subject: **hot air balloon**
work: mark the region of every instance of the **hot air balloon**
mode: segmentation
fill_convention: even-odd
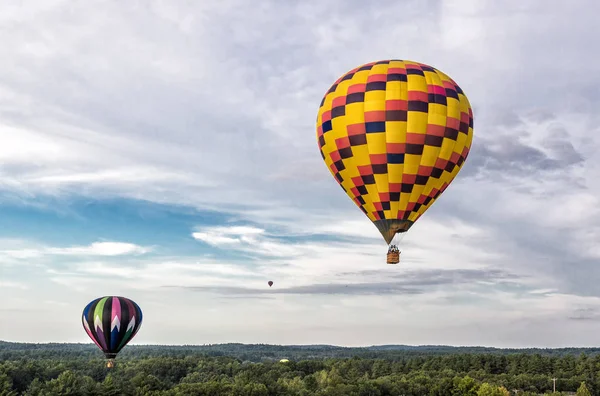
[[[82,320],[83,326],[89,336],[103,352],[108,360],[106,366],[110,368],[114,366],[114,360],[119,352],[137,333],[142,323],[142,312],[139,306],[133,301],[124,297],[110,296],[105,296],[94,300],[87,305],[83,311]]]
[[[268,281],[269,288],[270,287],[273,285],[273,281]]]
[[[469,101],[460,87],[448,76],[435,68],[418,62],[397,60],[383,60],[362,65],[341,76],[326,93],[319,108],[317,119],[317,138],[322,158],[331,173],[346,193],[375,225],[388,245],[387,263],[396,265],[399,261],[398,242],[411,227],[446,189],[456,176],[467,158],[473,137],[473,114]]]

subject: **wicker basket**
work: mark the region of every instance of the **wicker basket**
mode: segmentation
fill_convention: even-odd
[[[395,264],[399,263],[400,253],[398,252],[388,252],[387,255],[387,264]]]

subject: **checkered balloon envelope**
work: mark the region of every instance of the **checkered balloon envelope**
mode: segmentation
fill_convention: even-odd
[[[461,88],[448,76],[435,68],[418,62],[398,60],[383,60],[362,65],[342,75],[329,89],[322,100],[317,117],[317,139],[322,157],[331,173],[346,193],[378,229],[389,246],[387,263],[394,264],[399,262],[399,251],[397,247],[399,240],[445,190],[461,169],[468,155],[473,137],[473,113],[470,103]]]

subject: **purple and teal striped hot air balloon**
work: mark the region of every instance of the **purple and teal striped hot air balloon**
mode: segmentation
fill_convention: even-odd
[[[139,306],[133,301],[124,297],[112,296],[105,296],[94,300],[87,305],[83,310],[82,319],[83,326],[89,336],[102,351],[109,360],[107,365],[110,369],[114,364],[114,360],[119,352],[137,333],[142,323],[142,312]]]

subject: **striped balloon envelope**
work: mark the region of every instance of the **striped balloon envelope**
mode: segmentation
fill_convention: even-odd
[[[83,326],[88,335],[102,351],[109,360],[106,366],[111,367],[114,365],[114,360],[123,347],[129,343],[139,330],[142,322],[142,312],[139,306],[133,301],[125,297],[109,296],[105,296],[94,300],[87,305],[83,310],[82,321]]]

